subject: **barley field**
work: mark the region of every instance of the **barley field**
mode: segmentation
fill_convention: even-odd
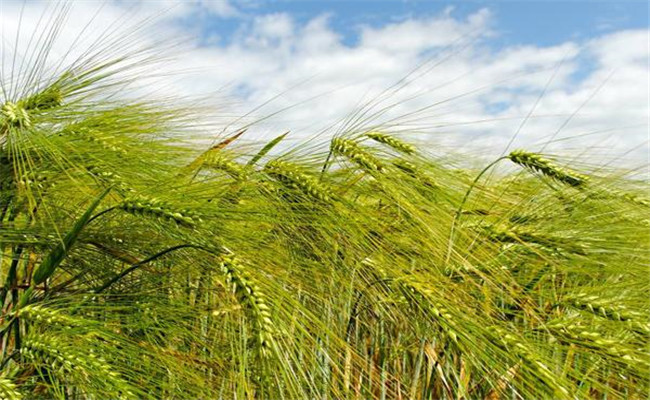
[[[233,126],[207,146],[194,140],[210,131],[203,122],[213,113],[184,98],[123,96],[151,55],[148,50],[117,52],[98,44],[73,63],[51,70],[43,63],[50,36],[46,35],[28,67],[0,76],[0,390],[3,399],[644,399],[650,390],[649,313],[650,204],[647,181],[634,178],[634,170],[520,148],[488,160],[466,160],[461,154],[435,155],[403,132],[365,122],[362,111],[351,110],[350,124],[326,138],[288,142],[292,135],[281,132],[263,143],[247,136],[248,126]]]

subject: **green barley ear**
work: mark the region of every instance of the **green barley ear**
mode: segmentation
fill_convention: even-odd
[[[313,176],[307,174],[294,164],[287,162],[278,160],[274,160],[266,164],[264,170],[267,174],[280,182],[286,186],[292,188],[296,188],[317,200],[324,202],[330,202],[332,199],[331,191],[327,188]]]
[[[0,377],[0,399],[7,400],[22,400],[22,394],[17,390],[16,385],[12,381],[5,377]]]
[[[71,345],[62,344],[61,338],[44,334],[30,334],[25,340],[20,350],[20,355],[36,365],[44,365],[52,375],[60,379],[70,379],[75,382],[80,390],[86,391],[90,394],[99,393],[106,391],[110,393],[121,392],[128,398],[135,397],[129,384],[123,380],[103,358],[90,352],[86,352]]]
[[[140,215],[162,220],[173,222],[181,226],[188,227],[192,227],[201,220],[191,211],[186,209],[179,210],[160,200],[156,199],[141,196],[124,199],[117,207],[117,208],[134,215]]]
[[[1,131],[4,131],[10,127],[15,128],[31,128],[31,120],[28,112],[23,105],[19,103],[7,102],[0,107],[0,125]]]
[[[342,155],[346,157],[354,163],[367,170],[382,172],[384,168],[383,164],[375,157],[362,148],[355,142],[349,139],[335,138],[331,140],[331,150],[334,155]]]
[[[83,321],[73,317],[63,314],[58,310],[35,304],[31,304],[19,309],[14,315],[19,318],[48,326],[56,325],[64,327],[74,327],[84,325]]]
[[[506,157],[511,160],[511,161],[532,171],[541,173],[546,176],[573,187],[578,187],[584,184],[589,178],[586,176],[573,171],[556,166],[549,160],[536,153],[527,152],[522,150],[515,150]]]
[[[63,103],[63,94],[58,84],[55,84],[38,93],[31,96],[22,101],[21,102],[25,110],[29,111],[34,110],[43,111],[41,110],[46,110],[61,106]]]
[[[637,312],[629,309],[623,305],[614,304],[611,300],[601,298],[595,295],[591,295],[584,293],[579,293],[566,298],[566,302],[575,308],[580,309],[609,320],[625,322],[634,330],[646,335],[650,335],[650,325],[644,319],[643,313]]]
[[[223,257],[219,265],[222,272],[225,276],[227,285],[230,285],[235,296],[242,306],[248,309],[252,318],[255,323],[260,354],[264,357],[269,356],[272,349],[273,334],[275,330],[273,322],[271,318],[270,308],[266,301],[266,296],[262,291],[257,284],[253,283],[245,274],[242,267],[234,256],[230,255]]]
[[[399,152],[407,154],[411,154],[415,153],[416,149],[413,145],[404,142],[390,135],[378,132],[369,132],[365,134],[365,136],[375,141],[386,145],[390,147]]]
[[[234,179],[239,180],[245,178],[246,172],[243,166],[236,162],[220,154],[215,154],[210,157],[206,159],[202,166],[202,167],[218,171],[222,171]]]
[[[487,328],[487,330],[494,340],[494,343],[498,345],[508,352],[512,352],[518,356],[526,366],[534,371],[539,379],[550,389],[561,398],[565,398],[569,396],[569,392],[560,381],[558,376],[552,372],[550,368],[540,359],[530,346],[525,343],[519,338],[508,331],[498,326],[494,325]]]

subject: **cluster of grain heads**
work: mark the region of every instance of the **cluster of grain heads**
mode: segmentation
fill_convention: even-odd
[[[590,178],[585,175],[563,168],[557,166],[549,160],[538,154],[520,150],[515,150],[506,157],[513,162],[525,168],[542,174],[570,186],[577,187],[581,186]]]
[[[390,135],[384,133],[378,132],[369,132],[365,134],[365,136],[375,141],[386,145],[390,147],[399,152],[406,154],[411,154],[415,153],[416,149],[413,145],[402,141]]]
[[[275,330],[271,315],[271,310],[266,301],[266,296],[256,283],[246,276],[242,266],[233,254],[222,257],[219,265],[221,272],[225,275],[226,284],[229,285],[235,296],[242,306],[248,310],[256,328],[258,343],[260,354],[264,357],[268,357],[272,351],[273,335]]]
[[[139,215],[148,217],[172,222],[185,227],[192,227],[201,220],[191,210],[183,209],[177,209],[167,203],[157,199],[138,196],[139,197],[128,198],[119,203],[117,208],[134,215]]]
[[[329,203],[332,199],[332,195],[330,189],[328,188],[316,178],[303,171],[300,167],[292,163],[279,160],[274,160],[269,162],[265,165],[264,170],[267,174],[289,188],[295,188],[318,201]]]
[[[345,156],[351,161],[366,170],[382,172],[384,169],[384,165],[378,158],[371,154],[360,146],[353,140],[341,138],[334,138],[331,142],[331,147],[330,147],[332,154]]]
[[[0,376],[0,399],[5,400],[21,400],[23,397],[19,390],[17,389],[16,384],[4,376]]]

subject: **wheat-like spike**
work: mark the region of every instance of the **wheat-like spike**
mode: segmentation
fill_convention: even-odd
[[[29,171],[24,174],[17,182],[25,187],[36,188],[43,190],[49,187],[54,186],[54,182],[50,180],[47,174],[41,173],[37,171]]]
[[[274,160],[266,164],[264,170],[269,175],[290,188],[296,188],[300,190],[304,193],[322,202],[330,202],[332,199],[331,191],[314,177],[304,172],[297,166],[288,162],[278,160]]]
[[[178,210],[174,209],[166,203],[159,200],[140,196],[141,197],[130,198],[126,199],[116,207],[134,215],[141,215],[171,221],[183,226],[192,227],[200,220],[191,210]]]
[[[365,169],[372,171],[383,171],[384,167],[382,163],[375,157],[362,148],[355,142],[351,140],[340,138],[334,138],[331,142],[331,153],[345,156],[353,162]]]
[[[623,321],[628,323],[632,327],[640,331],[645,334],[650,334],[650,324],[640,321],[644,318],[643,314],[629,310],[624,305],[614,305],[610,302],[597,296],[584,293],[580,293],[569,297],[565,300],[573,307],[590,312],[601,317],[616,321]]]
[[[22,400],[22,394],[18,390],[13,382],[5,377],[0,377],[0,400]]]
[[[0,107],[0,118],[1,116],[0,125],[4,131],[7,127],[22,128],[27,128],[31,127],[31,119],[27,109],[19,103],[7,102]]]
[[[406,299],[413,299],[415,302],[415,306],[421,308],[426,312],[431,314],[438,322],[438,324],[448,338],[452,340],[454,343],[458,343],[458,336],[457,332],[459,331],[457,323],[453,317],[445,307],[435,300],[435,297],[433,291],[429,289],[420,287],[420,286],[413,283],[405,282],[401,282],[400,287],[405,294]],[[421,299],[425,301],[426,308],[422,307]]]
[[[216,170],[225,172],[226,174],[235,179],[239,180],[244,178],[246,174],[244,167],[238,163],[226,157],[219,155],[214,155],[207,160],[203,163],[203,167],[210,168]]]
[[[83,325],[83,322],[75,318],[63,314],[58,310],[38,305],[28,305],[16,311],[14,315],[19,318],[49,325],[58,325],[66,327],[73,327]]]
[[[86,170],[94,177],[105,184],[112,186],[116,189],[121,192],[133,192],[134,190],[126,185],[121,176],[115,173],[108,171],[103,170],[100,168],[91,165],[86,167]]]
[[[545,325],[545,328],[553,332],[574,342],[579,342],[584,346],[596,349],[619,361],[623,360],[627,364],[631,366],[645,368],[650,367],[650,363],[646,360],[637,357],[634,350],[622,345],[620,339],[608,339],[598,332],[589,330],[574,324],[568,323],[564,321],[557,321]]]
[[[265,300],[266,296],[255,283],[245,276],[241,266],[234,256],[230,255],[223,257],[220,263],[220,268],[226,279],[226,283],[230,285],[236,297],[240,303],[248,308],[256,324],[258,339],[258,343],[261,354],[265,357],[269,355],[273,339],[273,335],[275,330],[269,307]]]
[[[493,226],[484,226],[482,228],[492,240],[504,243],[525,243],[538,245],[553,250],[563,250],[583,255],[586,254],[583,246],[578,243],[570,243],[565,239],[528,231],[518,227],[504,228]]]
[[[20,102],[26,110],[45,110],[61,106],[63,102],[64,97],[59,85],[53,85],[40,92],[28,97]]]
[[[415,153],[416,149],[413,145],[404,142],[390,135],[379,132],[369,132],[364,135],[373,140],[386,145],[400,152],[407,154],[411,154]]]
[[[616,198],[627,201],[631,203],[646,207],[650,207],[650,200],[647,199],[636,194],[625,191],[614,189],[609,188],[600,190],[594,192],[595,198]]]
[[[125,388],[127,385],[103,358],[97,356],[92,352],[81,352],[70,346],[62,346],[61,340],[49,335],[43,334],[28,336],[23,343],[20,352],[23,357],[37,363],[43,363],[59,373],[70,374],[78,374],[85,378],[92,377],[110,382],[114,387]],[[132,398],[133,393],[124,393],[128,398]]]
[[[563,398],[569,395],[569,391],[558,382],[557,376],[553,373],[545,363],[540,360],[537,356],[528,346],[515,336],[504,329],[494,325],[487,328],[495,342],[507,351],[513,352],[522,359],[525,360],[527,365],[536,371],[548,386],[559,394],[562,394]]]
[[[428,187],[435,188],[439,186],[428,176],[418,169],[416,165],[405,160],[401,159],[397,159],[392,161],[392,163],[396,168],[415,179],[419,180],[423,184]]]
[[[100,146],[104,149],[124,155],[128,154],[127,150],[119,145],[119,139],[113,140],[116,137],[101,134],[100,132],[86,127],[74,128],[76,127],[70,127],[60,132],[63,134],[69,135],[79,139],[98,144]]]
[[[574,187],[577,187],[582,185],[590,178],[585,175],[580,174],[574,171],[558,167],[549,160],[541,156],[541,155],[521,150],[515,150],[506,157],[513,162],[526,168],[543,174],[558,181]]]

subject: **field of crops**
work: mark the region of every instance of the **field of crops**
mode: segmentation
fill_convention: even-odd
[[[172,399],[496,399],[645,399],[650,388],[648,260],[650,248],[648,185],[615,168],[517,149],[476,169],[456,155],[433,156],[432,149],[414,146],[406,134],[375,126],[353,110],[346,128],[326,138],[287,144],[291,134],[253,145],[243,126],[220,135],[211,146],[198,148],[192,138],[212,134],[201,122],[208,112],[182,100],[117,96],[137,77],[131,71],[147,54],[125,54],[106,58],[99,50],[52,74],[37,62],[21,73],[1,76],[0,108],[0,399]]]

